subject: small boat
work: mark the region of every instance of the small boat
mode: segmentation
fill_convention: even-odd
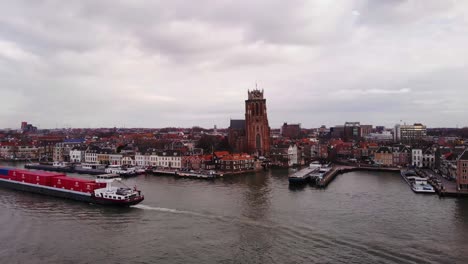
[[[209,170],[211,171],[199,171],[197,172],[192,170],[187,172],[181,171],[177,172],[177,176],[182,177],[191,178],[210,179],[215,179],[217,176],[215,172],[216,171]]]
[[[79,173],[97,175],[106,173],[105,172],[105,165],[101,164],[85,163],[81,163],[83,164],[79,164],[74,167],[74,172]]]
[[[419,177],[414,171],[410,170],[406,171],[401,171],[401,175],[402,177],[407,183],[415,193],[435,193],[435,191],[433,187],[428,183],[428,179],[427,178]]]
[[[112,174],[116,174],[120,176],[125,177],[136,176],[137,174],[135,168],[122,168],[121,166],[115,165],[109,165],[108,168],[105,169],[105,173]]]

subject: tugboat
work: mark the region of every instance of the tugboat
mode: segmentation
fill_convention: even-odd
[[[105,183],[107,187],[103,188],[94,190],[94,196],[96,203],[100,204],[113,205],[118,205],[120,204],[128,206],[137,204],[144,200],[144,196],[141,195],[141,191],[136,189],[136,187],[132,189],[130,188],[114,187],[110,184],[115,181],[121,181],[118,175],[113,174],[97,175],[96,178],[96,183]]]

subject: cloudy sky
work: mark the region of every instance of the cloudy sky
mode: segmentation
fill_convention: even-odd
[[[333,125],[351,121],[387,126],[400,122],[422,122],[430,126],[468,126],[468,1],[443,0],[321,1],[279,0],[234,1],[230,0],[164,1],[148,0],[30,1],[12,0],[3,2],[0,11],[0,127],[17,128],[23,119],[42,128],[69,127],[155,127],[176,126],[189,127],[193,125],[227,127],[231,118],[242,118],[248,89],[254,88],[256,82],[266,93],[270,127],[279,127],[284,121],[302,123],[303,127],[316,127],[322,124]]]

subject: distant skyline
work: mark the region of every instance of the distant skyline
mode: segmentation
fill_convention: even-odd
[[[194,126],[227,128],[231,119],[244,119],[244,105],[248,89],[265,89],[270,127],[279,128],[283,122],[300,123],[306,128],[338,125],[348,121],[359,121],[363,124],[392,126],[401,121],[410,124],[419,122],[431,127],[468,127],[467,111],[468,85],[468,1],[404,1],[398,0],[374,1],[196,1],[192,2],[182,1],[24,1],[3,2],[0,17],[0,128],[19,128],[21,120],[43,128],[70,127],[190,127]]]

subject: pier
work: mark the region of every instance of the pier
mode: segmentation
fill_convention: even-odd
[[[317,183],[317,187],[321,188],[325,188],[335,179],[337,175],[355,171],[364,171],[385,172],[400,172],[400,168],[388,167],[377,167],[357,166],[337,165],[333,165],[332,169]]]
[[[154,169],[150,171],[154,174],[168,176],[172,176],[184,178],[206,179],[215,179],[215,178],[223,176],[225,174],[215,173],[211,173],[208,171],[199,172],[189,171],[174,170],[160,169]]]
[[[442,197],[468,197],[468,192],[462,192],[458,191],[456,182],[448,180],[440,175],[428,169],[417,169],[416,172],[420,176],[428,178],[428,182],[433,186],[437,194]]]

